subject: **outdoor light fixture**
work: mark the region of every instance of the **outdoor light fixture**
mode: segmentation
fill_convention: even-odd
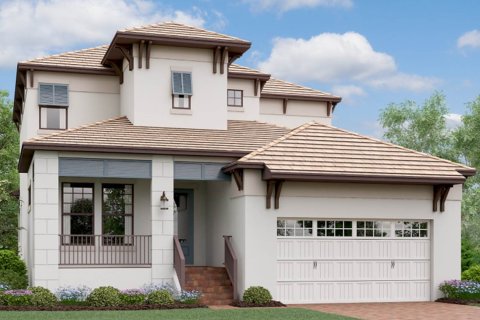
[[[167,197],[165,193],[165,192],[164,190],[160,198],[161,204],[161,210],[167,210],[168,208],[168,203],[169,199]]]

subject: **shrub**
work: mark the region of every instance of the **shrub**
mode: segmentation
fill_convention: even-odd
[[[31,300],[33,295],[32,291],[28,290],[7,290],[0,294],[0,304],[10,306],[16,306],[31,305]]]
[[[265,304],[272,301],[272,297],[270,293],[266,288],[259,286],[252,286],[245,290],[245,291],[243,295],[243,301],[248,303],[257,304]]]
[[[8,285],[4,283],[0,283],[0,293],[2,292],[10,289]]]
[[[57,298],[61,303],[66,304],[77,304],[85,302],[88,296],[92,290],[88,287],[84,286],[80,286],[78,287],[61,287],[56,290],[55,294]]]
[[[169,291],[165,290],[161,290],[157,291],[154,291],[148,294],[147,299],[147,303],[153,305],[166,305],[173,304],[174,300],[172,295]]]
[[[473,266],[472,266],[467,270],[462,273],[462,280],[468,280],[478,282],[480,282],[480,265],[475,265]]]
[[[103,307],[108,306],[116,306],[121,304],[120,295],[120,291],[117,289],[110,286],[103,286],[105,287],[100,287],[93,290],[89,295],[86,300],[87,304],[91,306]]]
[[[33,288],[29,288],[29,289],[32,293],[33,294],[31,298],[31,304],[35,306],[51,306],[55,305],[58,301],[55,295],[49,290],[45,288],[41,287],[31,287]]]
[[[0,283],[4,285],[10,289],[24,289],[28,286],[28,281],[27,272],[25,264],[15,252],[8,250],[0,250]]]
[[[190,291],[182,291],[178,294],[175,296],[175,300],[176,300],[182,303],[189,304],[194,304],[199,303],[199,301],[201,297],[201,292],[194,290]]]
[[[142,304],[145,302],[146,296],[145,292],[143,290],[139,289],[129,289],[127,290],[123,290],[120,292],[120,296],[121,302],[123,305],[137,305]]]
[[[456,299],[475,300],[480,299],[480,283],[472,281],[451,280],[443,282],[439,287],[439,290],[444,294],[446,298]]]
[[[162,283],[151,283],[143,285],[142,289],[147,295],[152,292],[157,291],[167,290],[170,294],[175,295],[176,291],[171,285]]]

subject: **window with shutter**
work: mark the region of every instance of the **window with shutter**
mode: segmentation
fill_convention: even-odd
[[[62,84],[39,84],[39,105],[46,106],[62,106],[67,107],[69,102],[68,91],[68,85]]]

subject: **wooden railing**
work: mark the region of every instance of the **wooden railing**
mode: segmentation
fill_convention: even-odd
[[[237,284],[237,258],[232,245],[231,240],[232,236],[228,236],[224,235],[225,251],[225,260],[224,264],[228,275],[232,284],[233,292],[233,299],[238,301]]]
[[[177,235],[175,235],[173,241],[174,239],[174,267],[176,271],[180,286],[183,290],[185,287],[185,259],[181,245]]]
[[[143,267],[151,265],[151,235],[59,235],[60,239],[60,245],[59,250],[60,254],[59,261],[59,265],[66,266],[98,266]]]

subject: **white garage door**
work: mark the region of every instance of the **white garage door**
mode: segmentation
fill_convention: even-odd
[[[430,301],[430,238],[429,221],[384,221],[334,220],[306,220],[278,219],[277,227],[277,298],[285,303],[373,302],[400,301]]]

